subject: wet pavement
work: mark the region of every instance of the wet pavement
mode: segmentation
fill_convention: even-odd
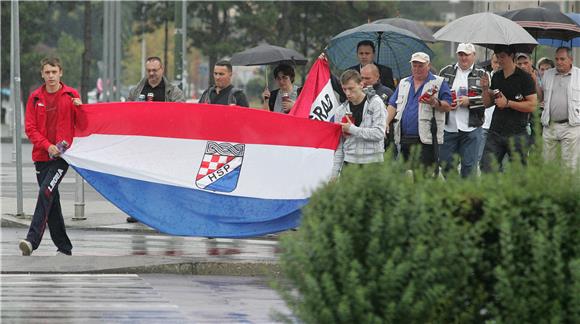
[[[2,286],[1,298],[2,302],[1,323],[276,323],[272,315],[276,313],[291,314],[284,303],[263,279],[255,278],[168,275],[104,275],[100,274],[74,275],[66,274],[52,275],[42,274],[20,275],[5,275],[0,275]]]
[[[56,249],[47,230],[38,249],[34,251],[30,257],[23,257],[18,247],[18,241],[26,236],[27,228],[1,227],[0,249],[1,273],[8,274],[41,273],[161,273],[205,275],[272,276],[279,276],[278,254],[280,253],[277,240],[217,239],[178,237],[160,234],[145,234],[137,232],[110,232],[89,230],[69,229],[68,234],[73,245],[72,257],[56,256]]]
[[[195,237],[180,237],[153,233],[149,234],[126,232],[114,232],[68,229],[67,233],[73,245],[73,256],[166,256],[203,258],[207,257],[224,259],[253,261],[251,260],[274,261],[278,259],[279,248],[277,240],[253,239],[211,239]],[[3,227],[0,231],[0,256],[17,256],[21,255],[18,245],[19,240],[25,238],[27,233],[27,228],[9,228]],[[38,249],[33,252],[33,256],[55,256],[56,248],[50,238],[50,234],[47,230]]]

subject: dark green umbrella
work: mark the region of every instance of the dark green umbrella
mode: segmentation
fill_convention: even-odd
[[[393,76],[398,79],[410,75],[410,65],[409,61],[413,53],[418,52],[426,52],[431,58],[435,55],[430,48],[418,36],[411,32],[388,24],[372,23],[368,23],[342,32],[332,38],[326,51],[329,58],[337,68],[345,69],[351,66],[359,64],[357,56],[357,44],[363,40],[369,40],[374,42],[376,50],[375,61],[380,64],[385,65],[391,68],[393,72]]]

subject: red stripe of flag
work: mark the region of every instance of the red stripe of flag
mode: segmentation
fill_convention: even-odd
[[[154,102],[130,102],[122,103],[86,104],[77,109],[75,121],[76,125],[75,137],[83,137],[95,134],[118,135],[133,135],[200,140],[209,140],[238,143],[295,146],[322,148],[336,150],[341,133],[340,126],[335,124],[294,117],[272,112],[246,108],[218,105]]]

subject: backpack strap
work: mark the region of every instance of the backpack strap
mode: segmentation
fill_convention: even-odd
[[[228,99],[228,104],[232,104],[236,105],[237,103],[237,101],[235,97],[235,93],[242,91],[241,89],[234,87],[233,86],[229,94]]]
[[[209,94],[216,88],[213,86],[211,86],[204,92],[200,98],[199,103],[209,103]]]

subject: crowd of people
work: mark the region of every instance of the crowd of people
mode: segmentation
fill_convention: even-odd
[[[475,47],[468,43],[459,43],[456,53],[457,62],[435,72],[428,54],[419,51],[410,57],[411,75],[395,81],[391,68],[376,63],[374,42],[362,40],[357,47],[358,64],[344,71],[340,77],[331,76],[333,88],[341,102],[334,119],[341,126],[342,134],[335,156],[332,173],[337,178],[344,166],[383,162],[385,150],[392,142],[396,158],[409,159],[414,147],[420,147],[420,163],[427,167],[436,166],[435,171],[454,172],[456,157],[460,162],[460,174],[464,177],[472,176],[479,167],[482,172],[491,172],[494,161],[501,166],[506,157],[520,159],[524,164],[533,140],[531,131],[532,113],[540,108],[544,159],[553,160],[560,154],[566,166],[577,170],[580,165],[580,69],[574,66],[571,48],[560,47],[555,52],[554,59],[541,58],[534,67],[529,53],[517,53],[512,46],[501,45],[495,46],[489,71],[478,66]],[[40,72],[45,83],[31,94],[26,104],[25,131],[33,146],[32,155],[40,187],[35,210],[27,237],[18,243],[23,255],[30,255],[39,245],[47,224],[58,254],[71,255],[72,245],[67,235],[59,199],[58,187],[69,166],[60,156],[73,137],[75,108],[82,104],[77,91],[62,82],[63,66],[59,58],[46,58],[41,61]],[[164,66],[160,57],[149,57],[145,64],[147,75],[129,92],[128,101],[185,102],[184,93],[164,76]],[[294,66],[281,64],[272,71],[278,89],[265,89],[262,95],[263,102],[259,109],[280,113],[289,113],[302,89],[296,85]],[[243,91],[232,85],[233,68],[229,61],[218,61],[213,68],[214,83],[200,97],[200,103],[249,107],[249,102]],[[137,222],[130,216],[127,222]]]
[[[360,81],[368,100],[379,94],[387,111],[384,121],[377,122],[375,118],[383,118],[383,114],[377,114],[375,110],[361,105],[358,97],[353,101],[346,93],[347,88],[345,82],[353,79],[352,73],[368,70],[391,76],[389,67],[379,68],[373,60],[374,48],[361,40],[357,54],[361,64],[344,72],[340,80],[341,88],[333,87],[344,103],[336,120],[340,122],[343,130],[343,137],[336,155],[334,176],[338,175],[340,165],[373,163],[383,160],[367,158],[383,153],[390,138],[395,144],[395,157],[408,160],[414,146],[421,147],[419,159],[423,166],[433,169],[436,174],[441,170],[445,174],[458,168],[462,177],[469,177],[478,171],[491,172],[495,163],[502,171],[504,162],[516,158],[525,164],[534,140],[532,123],[534,111],[541,109],[543,153],[546,160],[554,160],[559,153],[565,166],[577,170],[580,164],[580,82],[578,68],[573,65],[572,49],[564,47],[556,49],[554,59],[541,58],[534,67],[530,53],[516,52],[514,46],[502,45],[495,46],[489,71],[478,65],[475,46],[468,43],[459,44],[456,51],[456,63],[446,66],[437,74],[432,66],[429,55],[419,51],[410,57],[411,75],[396,82],[386,81],[381,77],[379,87],[397,86],[386,91],[379,90],[374,83],[372,88],[364,88],[367,83]],[[368,135],[383,129],[386,133],[380,138]],[[346,114],[352,118],[340,119]]]

